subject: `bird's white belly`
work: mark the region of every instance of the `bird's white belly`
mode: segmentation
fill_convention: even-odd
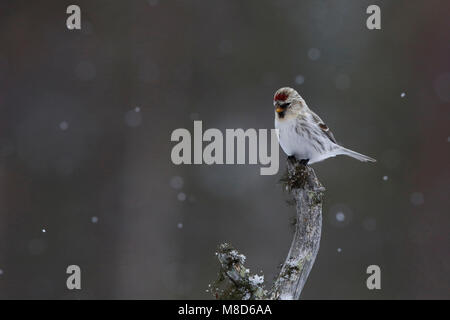
[[[308,152],[307,144],[309,143],[295,132],[295,123],[297,123],[294,120],[290,121],[277,121],[274,126],[280,131],[278,136],[281,147],[285,153],[289,156],[295,156],[301,159],[309,159],[307,158],[301,158],[303,156],[307,156]]]
[[[294,120],[282,121],[276,121],[275,126],[279,131],[279,142],[281,147],[285,153],[289,156],[295,156],[299,160],[305,159],[309,159],[309,163],[314,163],[322,160],[327,157],[332,156],[327,153],[320,152],[317,150],[317,146],[313,146],[313,141],[307,138],[307,136],[298,134],[295,128],[297,123],[294,118]],[[316,137],[322,140],[322,137]]]

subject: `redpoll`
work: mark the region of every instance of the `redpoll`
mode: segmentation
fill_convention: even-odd
[[[375,162],[376,160],[338,145],[333,135],[330,130],[320,118],[312,111],[308,107],[305,101],[294,89],[285,87],[278,90],[274,95],[275,117],[275,128],[279,130],[278,134],[280,144],[285,153],[289,156],[293,156],[298,160],[305,164],[310,163],[315,163],[337,155],[346,155],[364,162],[368,161]]]

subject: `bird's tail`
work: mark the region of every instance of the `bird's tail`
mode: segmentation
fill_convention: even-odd
[[[365,162],[376,162],[376,160],[372,158],[367,156],[351,150],[343,147],[340,147],[338,154],[346,155],[354,158],[360,161]]]

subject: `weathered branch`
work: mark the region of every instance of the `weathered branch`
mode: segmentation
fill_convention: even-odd
[[[264,288],[264,276],[251,275],[249,270],[244,265],[246,257],[241,254],[229,244],[225,243],[219,246],[216,254],[221,266],[218,280],[212,285],[211,292],[219,299],[252,300],[265,299],[267,295],[267,291]],[[223,288],[219,287],[225,282],[225,287]]]
[[[264,289],[263,276],[251,275],[249,270],[244,266],[245,256],[241,254],[229,244],[223,244],[219,246],[217,254],[221,267],[219,274],[219,278],[212,287],[211,291],[215,294],[216,298],[225,299],[283,299],[299,299],[302,290],[313,265],[319,249],[322,223],[322,198],[325,190],[319,181],[313,169],[300,163],[294,159],[288,159],[288,172],[285,181],[286,187],[296,202],[296,213],[295,234],[288,255],[270,292]],[[228,282],[225,288],[219,288],[224,282]]]
[[[295,161],[288,161],[288,175],[290,191],[296,202],[296,209],[297,213],[296,217],[295,234],[288,255],[279,275],[275,282],[270,294],[270,299],[299,299],[302,290],[311,270],[318,252],[320,243],[322,222],[322,197],[325,190],[319,181],[314,171],[311,167],[305,166]]]

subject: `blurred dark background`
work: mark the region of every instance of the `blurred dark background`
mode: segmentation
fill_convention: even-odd
[[[378,159],[376,164],[362,163],[342,156],[313,166],[327,190],[323,210],[324,223],[320,251],[302,295],[306,299],[360,299],[450,298],[449,173],[450,40],[449,1],[162,1],[0,1],[0,298],[89,299],[213,298],[206,290],[219,271],[214,252],[218,243],[229,241],[246,255],[251,272],[263,270],[269,288],[290,247],[294,210],[278,181],[285,169],[285,155],[280,149],[280,172],[273,176],[260,176],[259,165],[173,165],[170,159],[172,130],[181,127],[193,130],[193,120],[203,120],[203,128],[273,128],[273,92],[281,86],[293,86],[328,124],[341,144]],[[82,30],[71,31],[66,28],[66,7],[72,3],[82,7]],[[82,291],[66,289],[66,267],[72,263],[82,267]],[[381,267],[381,291],[366,289],[366,268],[373,263]],[[381,30],[366,29],[366,9],[371,3],[381,6]]]

